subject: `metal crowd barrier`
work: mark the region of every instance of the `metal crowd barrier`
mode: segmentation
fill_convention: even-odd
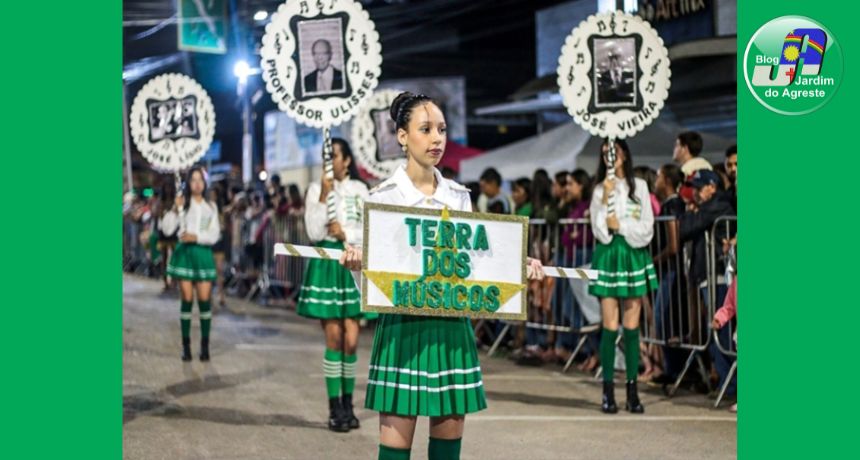
[[[737,223],[737,216],[722,216],[717,218],[711,230],[708,248],[709,258],[708,274],[709,290],[709,315],[712,319],[717,311],[723,304],[718,302],[719,285],[728,285],[733,282],[731,278],[736,271],[736,262],[723,264],[726,266],[733,266],[724,273],[719,273],[718,259],[728,257],[723,253],[722,242],[722,237],[729,237],[736,235]],[[716,399],[714,407],[718,407],[737,369],[737,348],[733,338],[736,331],[734,321],[730,321],[724,326],[723,341],[720,337],[721,330],[712,330],[712,340],[719,352],[734,359]],[[725,338],[728,338],[728,343],[724,344]]]
[[[278,289],[282,297],[295,297],[302,284],[306,260],[301,258],[285,257],[275,257],[273,250],[276,243],[310,244],[305,230],[303,215],[293,214],[278,216],[262,223],[265,227],[262,233],[262,263],[257,282],[248,294],[248,299],[258,292],[265,296],[273,292],[273,288]]]
[[[672,353],[674,362],[681,368],[672,386],[668,388],[668,395],[674,395],[694,361],[704,383],[709,381],[708,373],[701,356],[708,348],[711,338],[710,322],[713,316],[718,286],[724,283],[723,278],[715,273],[718,255],[714,250],[713,231],[706,235],[706,263],[709,275],[706,280],[689,280],[691,245],[672,244],[672,238],[678,238],[677,220],[673,217],[655,217],[655,232],[649,248],[655,260],[659,289],[642,298],[641,341],[650,358],[663,367],[667,361],[663,353]],[[565,280],[553,280],[550,299],[535,299],[536,295],[546,294],[546,285],[536,293],[535,283],[530,284],[528,321],[522,322],[505,321],[488,352],[488,356],[493,356],[507,337],[508,332],[516,328],[524,329],[532,342],[536,339],[551,347],[565,343],[573,348],[564,365],[563,372],[567,371],[588,343],[590,336],[603,329],[599,301],[587,293],[587,283]],[[544,264],[581,267],[589,264],[596,242],[592,234],[589,218],[577,219],[560,219],[557,224],[541,219],[532,219],[529,224],[529,256],[541,259]],[[476,323],[476,331],[480,328],[492,330],[486,320]],[[735,223],[736,217],[720,218]],[[598,368],[594,377],[599,378],[602,368]],[[732,230],[722,234],[734,234]]]

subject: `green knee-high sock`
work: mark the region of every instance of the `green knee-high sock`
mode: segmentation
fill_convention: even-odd
[[[212,316],[211,309],[211,302],[207,300],[208,301],[202,301],[198,300],[198,304],[200,316],[201,337],[208,338],[210,333]]]
[[[379,446],[379,451],[378,460],[410,460],[410,449],[401,449],[389,447],[381,444]]]
[[[342,371],[342,365],[343,355],[341,351],[333,350],[326,348],[323,363],[324,372],[328,396],[329,399],[339,397],[341,387]]]
[[[459,460],[461,447],[461,439],[448,440],[430,437],[428,451],[428,460]]]
[[[618,334],[618,330],[611,330],[603,328],[601,336],[600,349],[600,359],[602,367],[603,381],[605,382],[609,382],[613,381],[615,362],[615,342]]]
[[[351,355],[344,355],[343,358],[342,387],[342,393],[345,395],[350,395],[354,392],[356,370],[357,354]]]
[[[190,337],[190,327],[192,316],[192,302],[183,300],[181,303],[181,310],[180,317],[181,333],[183,338],[187,338]]]
[[[638,373],[640,354],[639,329],[628,329],[624,328],[623,333],[625,345],[625,364],[627,381],[637,381]]]

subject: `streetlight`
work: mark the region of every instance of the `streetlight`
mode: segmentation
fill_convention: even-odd
[[[243,84],[247,81],[247,77],[252,74],[251,68],[248,63],[244,60],[240,59],[235,64],[233,70],[234,75],[241,81],[239,82]]]
[[[263,10],[259,10],[254,14],[253,19],[256,21],[263,21],[268,17],[268,13],[267,12]]]

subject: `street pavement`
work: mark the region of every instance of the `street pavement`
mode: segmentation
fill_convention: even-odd
[[[361,428],[342,435],[326,429],[327,405],[322,367],[323,335],[318,323],[300,317],[288,309],[267,307],[228,298],[228,307],[214,314],[210,363],[197,361],[199,333],[196,306],[192,329],[193,362],[184,364],[180,359],[179,301],[175,294],[162,296],[160,281],[129,275],[124,276],[123,329],[123,450],[126,459],[377,459],[378,416],[363,407],[372,330],[361,334],[355,400]],[[573,370],[563,375],[560,366],[522,367],[503,357],[487,358],[483,353],[481,361],[489,409],[467,417],[461,459],[736,459],[737,421],[724,404],[717,410],[705,396],[683,391],[669,399],[660,389],[639,385],[646,415],[633,415],[623,411],[624,387],[618,382],[615,393],[622,410],[615,416],[600,413],[600,384],[591,376]],[[419,419],[411,459],[427,459],[428,419]]]

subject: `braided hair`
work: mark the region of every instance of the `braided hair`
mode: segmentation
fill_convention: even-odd
[[[408,125],[411,118],[411,111],[417,106],[423,103],[430,102],[438,106],[440,105],[430,97],[423,94],[415,94],[407,91],[399,94],[391,104],[389,113],[391,118],[395,123],[398,129],[408,130]]]

